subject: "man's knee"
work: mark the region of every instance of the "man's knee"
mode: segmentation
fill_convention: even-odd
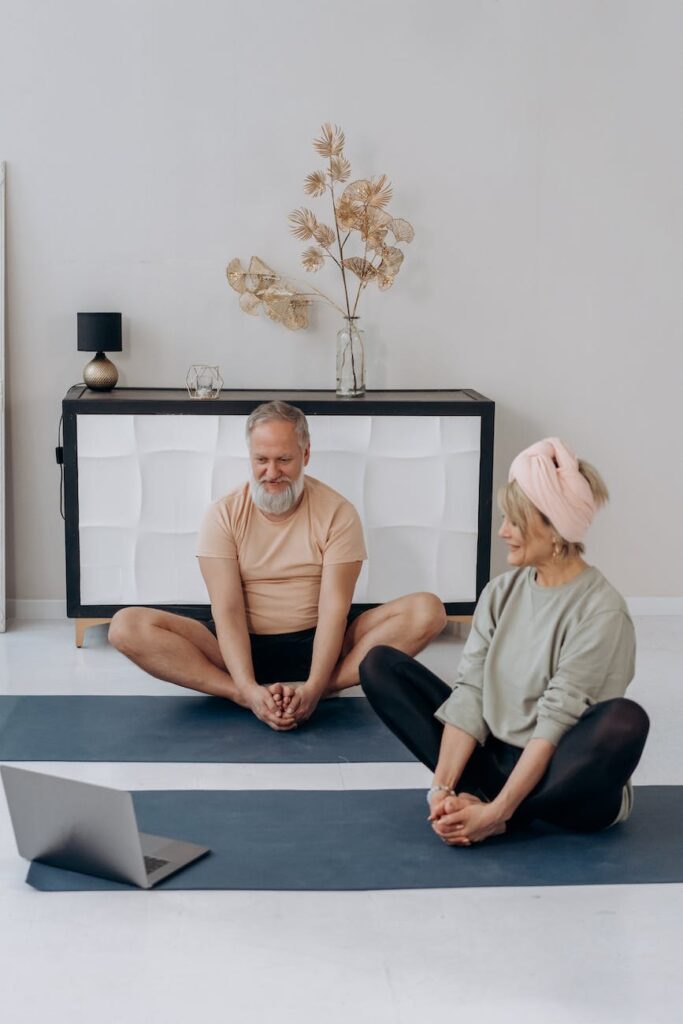
[[[442,632],[447,622],[447,616],[443,603],[435,594],[427,592],[418,592],[410,596],[410,620],[413,627],[422,637],[428,640],[436,636]]]
[[[406,658],[404,654],[398,650],[388,645],[377,645],[368,652],[359,665],[359,673],[361,686],[366,694],[371,695],[383,689],[387,684],[392,682],[393,671],[397,661]]]
[[[117,649],[126,655],[139,648],[145,630],[148,624],[147,620],[149,609],[133,607],[127,607],[116,612],[109,626],[108,637],[110,643]]]

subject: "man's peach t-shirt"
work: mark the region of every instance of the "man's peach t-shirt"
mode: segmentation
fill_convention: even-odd
[[[255,634],[281,634],[313,628],[317,624],[319,595],[323,565],[363,561],[367,556],[360,519],[353,505],[327,485],[306,475],[303,497],[293,514],[284,520],[275,522],[267,519],[252,501],[248,483],[212,503],[205,515],[199,534],[197,552],[198,557],[237,559],[241,576],[248,630]]]

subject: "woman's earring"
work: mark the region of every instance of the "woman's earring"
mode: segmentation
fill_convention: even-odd
[[[553,559],[557,559],[562,552],[562,546],[561,542],[559,538],[555,538],[553,545],[553,553],[552,555]]]

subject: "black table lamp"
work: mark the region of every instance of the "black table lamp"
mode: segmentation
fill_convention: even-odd
[[[98,353],[85,367],[83,373],[83,380],[89,389],[107,391],[114,389],[118,379],[118,372],[115,366],[103,353],[108,352],[120,352],[122,348],[122,313],[104,312],[78,312],[77,319],[78,350]]]

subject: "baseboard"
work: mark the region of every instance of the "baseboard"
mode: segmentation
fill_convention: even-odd
[[[7,619],[34,620],[66,619],[66,604],[65,600],[11,599],[7,601]],[[631,614],[635,616],[678,616],[683,615],[683,596],[674,596],[670,597],[631,597],[626,599]]]
[[[16,599],[9,599],[7,603],[8,619],[37,620],[66,619],[66,600]]]

